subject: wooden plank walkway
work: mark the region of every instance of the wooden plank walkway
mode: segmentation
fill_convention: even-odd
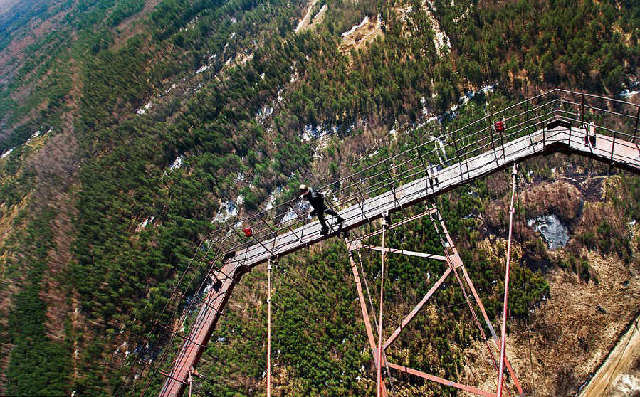
[[[425,200],[477,178],[491,173],[513,163],[546,151],[562,150],[590,156],[622,166],[640,171],[640,151],[638,145],[596,133],[595,146],[585,139],[587,132],[584,128],[568,128],[559,126],[552,129],[542,129],[523,137],[518,138],[471,158],[467,159],[436,172],[430,179],[437,178],[438,183],[431,185],[426,177],[420,178],[377,196],[365,200],[340,211],[340,215],[344,218],[343,230],[349,230],[389,213]],[[271,239],[258,243],[238,252],[215,273],[216,277],[224,282],[218,291],[209,290],[189,335],[176,359],[174,368],[167,378],[159,396],[179,396],[186,384],[190,370],[200,357],[233,287],[244,273],[259,264],[267,261],[270,256],[282,256],[331,237],[320,235],[320,223],[315,221]]]
[[[594,156],[603,160],[640,169],[639,149],[636,145],[617,139],[614,145],[612,136],[597,135],[595,148],[585,143],[586,130],[578,128],[567,129],[560,127],[550,130],[539,130],[533,134],[516,139],[504,144],[504,158],[501,146],[443,169],[431,177],[439,180],[438,184],[430,186],[426,177],[421,178],[398,187],[395,192],[389,191],[375,197],[364,200],[362,204],[355,204],[339,212],[344,219],[343,230],[349,230],[380,217],[386,212],[390,213],[421,201],[495,171],[515,162],[542,152],[554,146],[575,152]],[[324,240],[328,236],[320,236],[320,223],[315,221],[276,237],[251,246],[237,253],[231,262],[239,266],[251,267],[264,262],[272,255],[281,256]],[[612,145],[614,149],[612,158]]]

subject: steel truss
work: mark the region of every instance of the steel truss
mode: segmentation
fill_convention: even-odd
[[[500,369],[494,355],[496,349],[509,374],[516,395],[524,396],[524,392],[514,370],[504,352],[504,335],[498,337],[480,298],[441,216],[435,205],[431,204],[419,217],[413,216],[411,220],[416,220],[428,215],[443,247],[443,255],[417,252],[389,247],[385,247],[385,231],[408,223],[406,219],[391,225],[383,219],[382,226],[379,230],[362,237],[351,240],[345,239],[349,255],[349,259],[355,283],[368,341],[374,360],[377,376],[377,397],[389,395],[382,374],[382,366],[386,366],[387,372],[391,369],[443,385],[456,388],[479,396],[490,397],[502,396],[502,388],[500,382],[504,383],[503,374],[499,373],[499,385],[498,392],[485,391],[478,388],[453,381],[388,361],[386,357],[386,351],[400,335],[450,275],[453,274],[462,291],[475,323],[487,345],[487,349],[497,371]],[[396,254],[443,261],[448,265],[438,280],[434,282],[428,292],[403,319],[387,339],[383,343],[382,332],[383,327],[382,298],[383,283],[381,286],[379,319],[377,323],[378,343],[376,343],[368,309],[362,286],[362,280],[366,281],[363,268],[361,277],[354,254],[360,255],[361,250],[368,250],[380,252],[382,257],[382,279],[384,279],[385,254]],[[363,239],[382,234],[380,247],[363,243]],[[488,338],[478,318],[473,302],[480,311],[485,324],[490,331],[490,338]],[[376,315],[370,297],[370,305],[373,311],[374,322]],[[472,300],[469,296],[467,289],[471,292]],[[365,284],[369,296],[368,286]]]

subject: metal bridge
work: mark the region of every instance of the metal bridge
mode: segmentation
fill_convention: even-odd
[[[640,172],[640,148],[636,143],[640,113],[640,106],[629,102],[583,93],[556,89],[512,105],[451,131],[444,131],[437,137],[410,145],[397,153],[319,188],[331,199],[340,204],[340,215],[344,220],[341,233],[382,218],[382,230],[374,233],[382,235],[382,247],[363,245],[364,238],[345,241],[350,252],[367,248],[379,251],[384,256],[392,253],[426,257],[447,262],[449,267],[424,298],[385,342],[382,338],[382,296],[380,300],[378,344],[374,337],[357,267],[352,255],[351,262],[370,347],[372,351],[378,379],[378,396],[388,394],[381,374],[383,366],[467,391],[481,396],[502,396],[504,367],[509,372],[512,385],[518,395],[524,394],[504,352],[505,330],[508,295],[508,255],[506,270],[506,288],[501,336],[496,334],[441,218],[436,207],[430,206],[426,212],[392,225],[385,221],[389,214],[429,199],[449,190],[533,156],[558,151],[589,156],[636,172]],[[209,277],[200,286],[201,297],[189,334],[180,336],[185,341],[173,362],[171,371],[163,374],[166,378],[159,395],[163,397],[179,396],[190,383],[193,371],[234,288],[244,274],[259,264],[268,262],[269,286],[271,278],[271,260],[340,234],[335,230],[327,236],[321,236],[319,222],[306,222],[297,201],[293,199],[245,220],[253,229],[252,238],[242,238],[237,226],[231,223],[219,231],[208,243],[217,250],[209,259]],[[449,274],[454,274],[464,292],[469,288],[486,324],[493,342],[500,353],[498,390],[491,393],[388,362],[383,353]],[[420,253],[384,247],[384,231],[405,224],[421,216],[430,216],[443,244],[443,255]],[[268,365],[268,396],[270,396],[270,355]],[[470,298],[465,296],[479,326]],[[210,288],[212,279],[216,281],[216,288]],[[270,298],[269,294],[269,332],[270,336]]]

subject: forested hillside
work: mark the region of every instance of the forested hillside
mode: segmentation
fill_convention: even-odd
[[[222,227],[292,197],[301,181],[317,185],[363,167],[402,147],[551,87],[563,87],[615,96],[628,95],[638,85],[640,54],[640,6],[633,1],[451,1],[295,0],[86,0],[72,1],[17,2],[0,15],[0,345],[0,395],[135,395],[156,393],[163,378],[148,369],[167,350],[170,331],[180,327],[182,300],[172,300],[172,292],[179,284],[178,297],[192,297],[207,265],[208,236]],[[275,323],[276,379],[278,395],[370,395],[373,389],[371,363],[357,310],[344,243],[334,240],[282,261],[276,273]],[[549,272],[560,269],[593,286],[596,273],[589,265],[590,254],[616,258],[628,269],[637,269],[637,238],[630,238],[624,222],[638,219],[638,178],[622,175],[608,186],[617,196],[589,197],[591,219],[616,213],[621,221],[590,224],[574,213],[562,219],[572,224],[572,244],[560,253],[549,253],[539,235],[524,226],[517,232],[521,249],[514,271],[513,316],[524,323],[550,295]],[[203,359],[196,395],[264,395],[264,273],[258,268],[239,287]],[[494,253],[486,244],[504,237],[504,219],[496,214],[508,189],[502,174],[440,197],[438,203],[492,317],[499,312],[502,247]],[[449,309],[435,327],[423,317],[420,329],[400,341],[403,348],[391,353],[401,358],[405,348],[423,346],[413,365],[455,380],[472,369],[462,353],[477,341],[477,331],[463,322],[463,296],[450,290],[436,300]],[[421,279],[426,264],[395,258],[390,265],[397,284],[386,293],[399,298],[395,319],[428,287]],[[393,243],[426,251],[436,248],[436,238],[425,223],[390,236]],[[402,395],[456,395],[452,389],[427,386],[408,378],[398,380]],[[531,188],[556,179],[546,163],[532,163],[525,186]],[[522,210],[522,219],[545,214],[546,201]],[[603,177],[610,172],[571,158],[575,166]],[[426,265],[432,275],[442,270],[440,262]],[[367,270],[377,268],[372,257]]]

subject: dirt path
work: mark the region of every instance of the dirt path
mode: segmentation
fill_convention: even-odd
[[[624,396],[632,396],[634,392],[640,391],[640,378],[638,377],[640,370],[637,366],[640,359],[640,317],[639,315],[629,328],[629,329],[620,339],[615,347],[611,352],[607,359],[598,370],[579,396],[583,397]],[[632,372],[636,372],[635,376]]]

